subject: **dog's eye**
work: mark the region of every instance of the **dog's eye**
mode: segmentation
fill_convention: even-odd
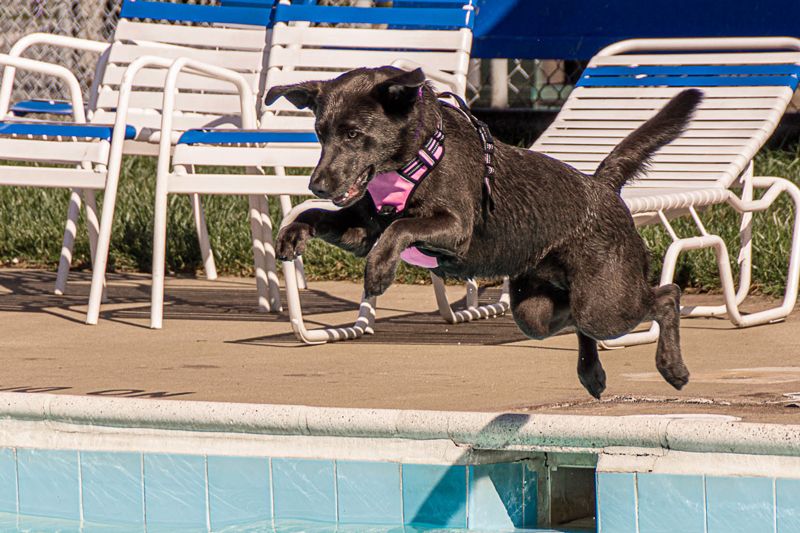
[[[358,138],[359,133],[357,130],[348,130],[347,133],[347,137],[350,139],[355,139],[357,136]]]

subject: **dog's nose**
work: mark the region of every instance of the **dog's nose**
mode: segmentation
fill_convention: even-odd
[[[326,199],[330,196],[328,192],[326,187],[322,184],[318,182],[311,182],[309,185],[309,190],[316,196],[320,198]]]

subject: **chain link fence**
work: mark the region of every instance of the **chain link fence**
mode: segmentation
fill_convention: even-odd
[[[564,102],[577,81],[586,63],[579,61],[520,59],[490,60],[471,60],[467,98],[473,107],[489,107],[557,110]],[[28,33],[46,32],[107,42],[112,38],[122,0],[4,0],[0,5],[0,52],[7,53],[17,40]],[[26,53],[26,57],[63,65],[76,74],[85,94],[90,90],[97,55],[49,46],[36,46]],[[33,98],[56,99],[67,97],[60,83],[52,78],[24,72],[18,72],[13,96],[14,101]],[[319,0],[319,4],[368,6],[370,0]],[[790,107],[791,112],[800,111],[800,97],[796,94]],[[215,0],[174,0],[188,3],[215,4]]]
[[[0,4],[0,52],[7,53],[18,39],[29,33],[42,32],[108,42],[113,33],[121,4],[119,0],[6,0]],[[97,55],[58,47],[34,46],[26,53],[25,57],[63,65],[75,74],[86,94],[91,86]],[[29,98],[59,99],[66,96],[61,83],[50,77],[19,71],[13,95],[14,101]]]

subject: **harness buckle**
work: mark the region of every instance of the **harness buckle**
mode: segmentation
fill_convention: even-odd
[[[396,206],[390,205],[383,205],[378,212],[379,215],[384,216],[395,216],[397,212],[397,210]]]

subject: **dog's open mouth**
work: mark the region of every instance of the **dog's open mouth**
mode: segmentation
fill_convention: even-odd
[[[346,207],[354,203],[362,198],[366,192],[366,186],[374,175],[375,167],[371,165],[366,168],[346,191],[342,194],[332,199],[333,203],[340,207]]]

